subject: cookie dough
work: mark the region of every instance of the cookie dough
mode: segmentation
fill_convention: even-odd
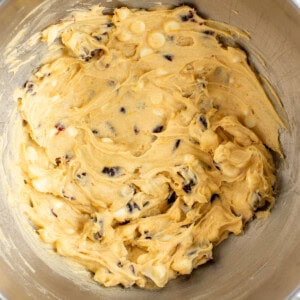
[[[213,259],[213,248],[233,233],[238,236],[246,223],[255,216],[267,216],[274,203],[275,166],[270,150],[280,153],[278,133],[281,122],[265,93],[256,75],[248,65],[246,55],[241,49],[224,45],[223,40],[241,34],[237,29],[201,18],[187,5],[172,10],[162,9],[148,11],[119,8],[111,16],[103,7],[94,7],[87,11],[79,11],[42,32],[42,40],[48,43],[48,53],[40,67],[18,92],[20,114],[23,120],[24,135],[20,163],[24,176],[24,196],[29,202],[27,213],[42,240],[52,246],[56,252],[77,262],[92,272],[95,280],[106,286],[165,286],[169,280],[181,274],[190,274],[194,268]]]

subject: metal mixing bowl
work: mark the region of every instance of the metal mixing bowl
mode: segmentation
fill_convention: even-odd
[[[202,266],[190,276],[179,278],[170,282],[165,289],[151,291],[134,288],[127,290],[119,288],[103,288],[92,281],[88,273],[69,264],[49,251],[30,230],[28,223],[25,218],[21,218],[21,206],[8,204],[8,182],[15,179],[5,160],[14,156],[8,147],[13,141],[13,132],[5,139],[1,139],[4,152],[1,159],[0,172],[6,173],[6,178],[1,178],[0,199],[0,292],[9,299],[183,299],[282,299],[290,295],[300,282],[300,161],[299,157],[300,139],[300,95],[300,13],[296,6],[287,0],[195,0],[190,3],[197,7],[203,15],[232,24],[249,32],[252,38],[250,42],[244,45],[259,72],[267,77],[281,98],[288,116],[290,129],[281,133],[282,146],[286,157],[280,168],[278,181],[280,190],[276,206],[268,220],[254,220],[241,237],[231,237],[215,250],[215,263]],[[22,85],[29,76],[32,69],[36,68],[45,48],[39,44],[30,48],[26,42],[30,36],[63,17],[70,8],[83,7],[101,2],[105,6],[151,7],[158,2],[151,1],[129,0],[107,2],[66,0],[62,1],[50,0],[0,0],[0,99],[0,133],[9,129],[8,122],[15,110],[16,104],[13,100],[12,94],[15,87]],[[11,49],[24,61],[34,53],[38,54],[36,59],[24,64],[15,75],[8,72],[9,68],[5,62],[4,49],[19,31],[27,28],[17,45]],[[166,0],[162,4],[177,5],[182,1]],[[265,60],[265,65],[260,62],[253,53],[259,54]]]

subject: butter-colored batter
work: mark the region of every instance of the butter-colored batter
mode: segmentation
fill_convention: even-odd
[[[267,216],[274,203],[275,165],[270,150],[280,153],[278,131],[281,123],[256,76],[247,63],[246,54],[240,49],[227,46],[219,42],[222,38],[238,34],[233,28],[200,18],[191,7],[184,6],[171,10],[162,9],[153,11],[116,9],[111,17],[102,7],[94,7],[88,11],[74,12],[70,17],[44,30],[41,38],[49,44],[49,52],[43,64],[18,93],[20,113],[23,119],[25,142],[22,146],[20,164],[24,174],[24,194],[31,204],[27,212],[42,240],[52,245],[59,254],[80,263],[92,272],[95,280],[106,286],[122,285],[128,287],[135,284],[141,287],[165,286],[169,280],[181,274],[190,274],[194,268],[214,258],[211,250],[231,233],[240,234],[245,224],[255,216]]]

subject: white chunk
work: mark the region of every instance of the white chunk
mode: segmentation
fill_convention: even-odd
[[[123,197],[127,197],[133,195],[133,190],[130,186],[126,185],[122,187],[120,191],[121,196]]]
[[[71,228],[68,228],[64,230],[66,232],[64,233],[70,234],[74,234],[76,231],[75,230]]]
[[[204,131],[201,136],[200,139],[200,148],[205,151],[214,150],[219,144],[219,140],[218,136],[213,130],[209,129],[205,131]]]
[[[256,119],[253,115],[249,115],[245,117],[244,120],[245,125],[249,128],[252,128],[256,126]]]
[[[165,43],[165,38],[163,34],[159,32],[154,32],[150,34],[149,33],[148,39],[148,43],[150,46],[151,47],[155,49],[161,48]]]
[[[180,29],[180,24],[178,22],[174,21],[167,21],[169,22],[165,22],[164,26],[164,30],[168,33],[168,32],[175,31]]]
[[[190,154],[186,154],[185,156],[184,154],[184,160],[186,163],[190,163],[194,161],[195,158],[194,155]]]
[[[126,31],[122,31],[117,37],[120,41],[125,42],[125,41],[129,41],[132,37],[131,33]]]
[[[139,34],[145,31],[145,23],[141,21],[136,21],[132,23],[130,27],[130,29],[133,33],[138,34]]]
[[[156,277],[160,279],[164,278],[166,274],[166,267],[162,265],[157,265],[159,266],[153,266],[153,272],[152,270],[153,277]]]
[[[60,96],[58,94],[53,97],[51,99],[52,102],[57,102],[60,98]]]
[[[140,57],[144,57],[146,56],[154,53],[152,49],[148,48],[142,48],[140,51]]]
[[[115,13],[115,14],[121,21],[126,19],[129,15],[130,12],[128,8],[123,7],[121,8],[116,10]]]
[[[158,68],[156,71],[157,76],[163,76],[168,74],[168,71],[162,68]]]
[[[39,177],[44,175],[45,174],[45,170],[42,168],[35,165],[29,165],[28,169],[29,173],[30,176],[33,177]]]
[[[181,258],[183,259],[177,260],[174,263],[173,261],[172,267],[173,269],[181,274],[189,274],[191,271],[193,266],[192,265],[192,261],[186,258]]]
[[[151,102],[154,104],[160,104],[162,102],[163,98],[163,94],[159,92],[154,93],[156,92],[154,92],[150,97],[151,97]]]
[[[125,207],[122,208],[118,210],[119,211],[114,212],[114,217],[117,219],[121,219],[121,220],[125,219],[127,215],[127,211]]]
[[[113,143],[113,140],[109,138],[102,138],[101,141],[105,143]]]
[[[69,126],[66,131],[71,137],[73,137],[77,136],[78,132],[78,131],[75,127],[71,126]]]
[[[242,60],[240,56],[234,56],[232,59],[233,63],[240,63]]]
[[[43,177],[45,178],[42,178],[36,179],[32,181],[32,184],[37,191],[42,192],[48,192],[51,185],[51,183],[48,179],[48,178]]]
[[[38,154],[37,152],[33,147],[29,146],[28,148],[27,146],[26,153],[27,159],[32,162],[33,162],[38,160]]]
[[[57,201],[53,201],[53,208],[55,209],[59,209],[64,206],[64,203],[61,201],[55,200]]]

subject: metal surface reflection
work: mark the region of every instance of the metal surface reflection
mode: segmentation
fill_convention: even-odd
[[[26,46],[30,36],[63,17],[68,10],[77,7],[82,9],[100,1],[48,0],[0,0],[0,71],[0,132],[9,131],[8,139],[1,138],[2,148],[0,170],[1,175],[0,203],[0,291],[10,299],[153,299],[234,299],[283,299],[293,291],[300,281],[300,242],[299,238],[300,190],[299,158],[300,144],[299,134],[300,120],[298,116],[300,112],[300,42],[299,38],[300,16],[294,5],[284,0],[257,0],[241,1],[237,0],[191,1],[205,16],[226,22],[248,31],[253,39],[247,44],[243,45],[251,55],[251,59],[260,73],[272,83],[281,98],[289,118],[291,130],[282,132],[281,140],[286,159],[282,164],[279,173],[280,192],[276,206],[268,221],[256,220],[247,229],[245,235],[236,238],[232,237],[215,251],[216,263],[204,266],[193,272],[192,276],[179,278],[170,282],[164,290],[146,291],[134,288],[125,291],[120,288],[103,288],[94,283],[88,273],[80,269],[72,269],[69,264],[62,259],[53,255],[39,240],[26,220],[22,215],[22,208],[7,202],[7,189],[15,179],[6,161],[14,157],[14,153],[8,151],[15,133],[10,130],[8,123],[15,111],[16,104],[12,96],[14,89],[24,83],[32,69],[36,68],[45,48],[39,43],[31,48]],[[26,30],[20,40],[10,51],[15,50],[22,61],[37,53],[37,58],[22,66],[16,74],[10,73],[3,54],[7,45],[22,28]],[[101,3],[107,7],[126,6],[151,8],[157,1],[111,1]],[[163,0],[162,3],[168,5],[179,5],[181,1]],[[262,64],[254,53],[259,54],[267,64]]]

